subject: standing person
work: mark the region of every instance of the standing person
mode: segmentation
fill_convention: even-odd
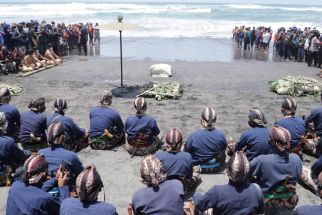
[[[89,138],[89,142],[92,149],[100,149],[102,150],[107,149],[111,149],[117,146],[124,144],[125,142],[124,126],[120,115],[117,111],[110,107],[112,103],[112,97],[113,99],[112,93],[108,90],[103,90],[100,95],[100,106],[94,107],[91,110],[89,115],[90,119]]]
[[[87,27],[82,24],[79,25],[78,38],[78,48],[80,55],[81,53],[81,49],[83,46],[84,53],[86,57],[87,53],[87,48],[88,34]]]
[[[97,40],[100,45],[100,32],[99,25],[100,24],[96,23],[94,29],[94,42],[95,44]]]
[[[249,112],[248,117],[249,119],[248,124],[252,128],[244,132],[243,132],[240,138],[235,147],[230,146],[234,143],[228,142],[228,146],[230,153],[234,153],[236,151],[244,151],[246,156],[250,162],[252,160],[257,156],[262,155],[270,154],[273,152],[270,144],[269,143],[269,129],[264,126],[268,123],[264,114],[260,109],[256,108],[252,108]]]
[[[246,30],[244,36],[244,50],[250,50],[251,37],[251,33],[250,28],[246,28]]]
[[[42,97],[36,97],[31,100],[29,105],[30,111],[24,112],[21,115],[21,122],[19,138],[22,145],[24,149],[33,150],[31,151],[36,151],[47,146],[47,142],[45,130],[46,130],[46,116],[42,114],[46,108],[45,103],[45,99]]]
[[[192,157],[194,166],[200,165],[202,172],[212,172],[214,173],[220,171],[224,166],[226,157],[225,152],[227,145],[225,134],[221,131],[215,127],[217,116],[215,111],[212,107],[208,107],[203,110],[200,121],[203,128],[190,134],[188,138],[184,147],[184,151],[190,153]]]
[[[277,210],[283,211],[284,210],[293,210],[298,202],[298,197],[296,193],[296,183],[302,171],[302,165],[301,160],[297,154],[289,153],[291,137],[289,131],[282,127],[274,126],[270,132],[270,143],[274,150],[274,154],[262,155],[255,158],[251,161],[251,175],[256,177],[256,182],[262,189],[264,194],[266,209],[266,214],[271,214]]]
[[[319,33],[316,31],[314,31],[313,36],[311,40],[309,49],[310,57],[308,63],[309,68],[311,66],[313,61],[313,66],[316,67],[318,62],[318,54],[320,46]]]
[[[49,127],[51,123],[58,122],[63,123],[65,131],[65,136],[64,147],[68,150],[72,151],[77,152],[88,146],[88,135],[85,129],[81,128],[74,122],[72,118],[65,116],[65,111],[68,109],[66,100],[59,98],[54,101],[53,110],[54,108],[55,113],[47,117],[47,127]]]
[[[321,69],[322,61],[322,34],[321,34],[319,39],[320,43],[320,45],[318,53],[318,63],[317,67]],[[322,77],[321,74],[320,77]]]
[[[207,193],[203,195],[197,193],[192,197],[198,210],[203,212],[209,209],[213,209],[214,214],[232,215],[239,214],[264,214],[264,208],[263,193],[261,189],[257,184],[251,183],[247,179],[249,175],[250,168],[250,164],[243,152],[237,152],[230,158],[228,162],[227,173],[229,180],[228,184],[222,185],[216,185],[211,188]]]
[[[134,103],[134,107],[136,110],[135,116],[129,116],[126,121],[125,125],[125,129],[127,136],[126,150],[132,155],[142,156],[142,155],[154,153],[160,146],[161,142],[158,137],[160,131],[157,124],[156,120],[151,116],[150,116],[145,113],[147,109],[147,103],[144,97],[136,97]]]
[[[44,214],[49,215],[55,215],[59,214],[60,204],[61,201],[68,197],[69,193],[67,183],[67,172],[63,173],[59,170],[57,173],[57,177],[50,180],[49,184],[54,186],[56,183],[59,188],[60,192],[60,196],[58,201],[52,194],[46,192],[42,188],[44,184],[47,179],[47,170],[48,166],[47,161],[43,155],[33,154],[26,161],[24,165],[23,172],[22,181],[18,180],[11,186],[7,200],[6,215]]]
[[[256,39],[256,31],[254,26],[251,32],[251,42],[250,40],[251,44],[251,48],[253,48],[254,43]]]
[[[290,140],[291,151],[300,155],[301,157],[301,146],[300,141],[302,136],[305,136],[307,131],[305,125],[305,123],[303,119],[299,117],[295,117],[296,110],[297,108],[297,104],[295,100],[291,98],[285,98],[282,104],[281,111],[284,116],[284,118],[279,120],[275,122],[275,125],[281,126],[289,131],[291,135],[291,142]]]
[[[94,33],[94,28],[92,23],[90,23],[88,27],[88,32],[89,40],[89,44],[91,45],[95,44],[93,43]]]
[[[133,195],[132,202],[132,209],[134,210],[134,214],[140,214],[177,215],[184,215],[183,204],[183,196],[184,194],[183,187],[180,181],[176,180],[166,180],[166,174],[164,173],[162,164],[155,156],[151,155],[147,155],[141,162],[140,170],[142,181],[148,187],[142,188]]]
[[[60,215],[84,214],[89,215],[98,215],[102,214],[111,215],[118,215],[114,206],[108,203],[98,201],[98,195],[101,191],[103,187],[103,183],[99,174],[96,169],[95,165],[90,165],[85,168],[78,176],[76,180],[76,190],[79,198],[69,198],[64,200],[61,205],[60,211]]]
[[[12,137],[13,138],[17,141],[18,141],[18,137],[20,124],[20,114],[17,108],[9,104],[11,100],[11,95],[10,91],[7,87],[3,86],[4,87],[0,87],[0,112],[4,112],[6,116],[6,118],[8,122],[8,126],[6,130],[6,136]]]
[[[271,34],[267,31],[269,30],[266,30],[263,35],[263,45],[264,51],[268,51],[269,47],[269,43],[271,39]]]

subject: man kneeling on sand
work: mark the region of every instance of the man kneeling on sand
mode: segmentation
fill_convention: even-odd
[[[45,58],[49,60],[54,62],[56,66],[57,65],[58,65],[62,63],[62,61],[59,57],[53,50],[53,45],[50,43],[49,43],[45,52]]]
[[[34,56],[34,50],[28,50],[22,61],[22,72],[29,72],[34,70],[38,70],[42,65],[41,62],[39,62],[35,60],[33,54]]]

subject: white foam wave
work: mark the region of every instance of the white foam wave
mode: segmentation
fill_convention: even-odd
[[[320,7],[295,7],[277,6],[260,5],[256,4],[227,4],[226,7],[236,9],[243,9],[262,10],[277,10],[292,11],[296,12],[297,11],[309,12],[310,11],[318,12],[322,12],[322,8]]]

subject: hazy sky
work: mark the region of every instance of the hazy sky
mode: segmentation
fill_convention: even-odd
[[[322,1],[320,0],[0,0],[0,4],[2,2],[23,2],[27,3],[34,2],[121,2],[164,2],[162,3],[169,2],[173,3],[177,2],[180,3],[184,2],[201,3],[246,3],[244,4],[251,3],[272,4],[287,4],[314,5],[322,5]]]

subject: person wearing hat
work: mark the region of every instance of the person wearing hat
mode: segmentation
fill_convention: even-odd
[[[264,114],[260,109],[255,107],[249,110],[248,118],[249,118],[248,124],[252,128],[244,132],[243,132],[239,140],[235,146],[231,148],[230,143],[228,143],[228,148],[230,149],[230,153],[234,153],[236,151],[244,151],[249,161],[260,155],[263,155],[273,153],[272,148],[269,142],[269,129],[265,127],[267,121]]]
[[[203,195],[199,193],[194,194],[193,199],[197,210],[203,212],[212,209],[215,214],[224,214],[228,215],[243,214],[260,214],[264,213],[264,202],[263,193],[261,189],[257,184],[251,183],[248,180],[249,173],[250,169],[250,164],[247,158],[243,152],[238,151],[229,159],[226,171],[228,176],[229,180],[228,184],[222,185],[215,185]]]
[[[159,159],[152,155],[146,155],[141,162],[140,171],[143,185],[144,183],[148,187],[141,188],[133,195],[132,202],[131,206],[135,214],[151,214],[170,215],[174,214],[179,215],[183,215],[184,213],[183,208],[184,204],[183,195],[184,195],[183,186],[180,181],[176,180],[166,180],[167,175],[164,171],[162,164]]]
[[[190,154],[186,152],[182,152],[181,149],[183,143],[183,139],[182,134],[178,129],[172,127],[165,136],[164,151],[157,151],[155,155],[161,162],[163,166],[164,170],[167,174],[167,179],[176,179],[180,180],[185,179],[191,179],[193,167],[192,162],[192,158]]]
[[[192,157],[194,166],[200,165],[202,172],[217,172],[221,170],[224,166],[226,156],[225,151],[227,147],[227,143],[225,134],[214,126],[217,118],[215,110],[211,107],[206,107],[203,111],[201,115],[201,124],[203,128],[194,132],[190,134],[186,142],[184,147],[184,151],[190,153]]]
[[[47,117],[47,127],[49,127],[52,123],[57,122],[58,122],[62,123],[65,129],[65,136],[64,147],[68,150],[74,151],[77,152],[88,146],[88,137],[87,133],[85,129],[81,128],[74,122],[72,118],[65,116],[65,111],[68,109],[66,100],[59,98],[54,101],[53,110],[56,112],[51,115]]]
[[[17,108],[9,104],[11,100],[11,96],[10,92],[8,88],[4,86],[0,87],[0,112],[4,112],[6,116],[6,118],[8,122],[8,126],[6,130],[6,136],[8,136],[14,138],[16,141],[18,138],[18,136],[20,124],[20,114]]]
[[[126,150],[132,155],[136,155],[141,156],[146,154],[153,153],[160,147],[161,143],[158,137],[160,131],[157,124],[156,120],[151,116],[150,116],[145,113],[147,109],[147,103],[144,97],[136,97],[134,103],[134,107],[136,110],[136,114],[127,118],[125,125],[125,129],[127,136]]]
[[[31,151],[36,151],[47,146],[46,133],[45,134],[46,126],[46,120],[47,122],[46,116],[42,113],[46,110],[45,102],[45,98],[41,97],[36,97],[31,100],[29,105],[30,111],[24,112],[21,115],[21,122],[19,138],[22,145],[24,149],[33,150]]]
[[[48,166],[47,161],[43,155],[36,154],[32,154],[24,163],[22,180],[18,180],[13,183],[9,191],[7,200],[6,213],[7,215],[40,214],[56,215],[59,214],[60,204],[61,201],[68,197],[69,193],[68,190],[68,186],[66,186],[68,179],[68,172],[63,173],[59,170],[56,177],[45,183],[47,179],[47,170]],[[45,191],[51,188],[50,186],[59,186],[60,195],[59,199],[56,198],[51,194]]]
[[[275,154],[261,155],[255,158],[250,162],[251,166],[251,175],[256,178],[256,182],[262,189],[264,194],[266,209],[268,212],[277,208],[283,210],[293,210],[298,202],[298,197],[296,193],[296,183],[302,171],[302,165],[300,157],[296,154],[290,153],[290,142],[291,138],[290,133],[287,129],[279,126],[274,126],[270,132],[270,141],[269,141],[273,148]]]
[[[99,201],[98,200],[98,195],[101,191],[103,187],[103,183],[99,174],[96,169],[95,165],[90,165],[85,168],[78,176],[76,180],[76,190],[79,198],[69,198],[64,200],[61,205],[60,211],[60,215],[80,214],[93,215],[105,214],[110,215],[117,215],[116,208],[112,205],[108,203]],[[104,195],[104,201],[105,201],[105,193]]]
[[[12,180],[11,175],[11,173],[15,171],[18,167],[22,166],[30,154],[30,152],[26,151],[22,151],[17,145],[11,137],[7,136],[5,131],[6,131],[8,124],[6,117],[4,112],[0,112],[0,186],[10,186]]]
[[[50,145],[50,147],[38,150],[38,154],[44,155],[47,160],[48,164],[48,172],[49,176],[54,177],[60,166],[63,160],[64,161],[66,170],[68,170],[70,179],[69,184],[70,185],[74,184],[76,177],[84,170],[82,163],[76,153],[68,150],[63,147],[66,145],[67,134],[65,126],[62,122],[55,121],[49,125],[47,134],[48,138],[48,142]],[[69,186],[72,188],[73,186]]]
[[[108,90],[103,90],[100,95],[100,106],[94,107],[91,110],[89,115],[90,119],[89,138],[89,142],[92,149],[100,149],[102,150],[107,149],[111,149],[117,146],[125,143],[124,126],[120,115],[117,111],[110,107],[112,103],[112,97],[113,99],[112,93]]]
[[[297,108],[297,104],[295,100],[291,98],[285,98],[282,104],[281,111],[284,116],[285,117],[275,122],[275,125],[278,125],[286,129],[290,132],[291,136],[290,147],[291,145],[291,150],[295,153],[300,153],[301,151],[301,147],[300,143],[301,137],[306,135],[307,130],[306,129],[305,124],[303,119],[299,117],[295,117],[296,110]]]

